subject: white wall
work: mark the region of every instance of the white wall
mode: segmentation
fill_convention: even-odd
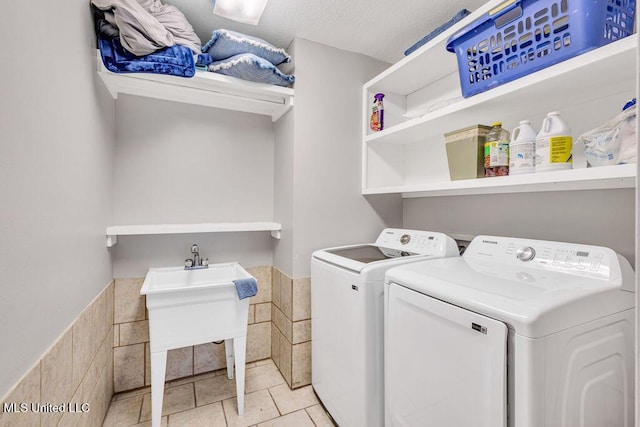
[[[361,166],[362,85],[390,65],[371,58],[301,39],[295,39],[296,59],[296,93],[295,106],[293,168],[293,263],[291,271],[285,271],[293,277],[307,277],[310,273],[310,258],[313,251],[324,247],[373,241],[384,227],[401,225],[402,205],[398,196],[385,196],[365,199],[361,194]]]
[[[274,124],[275,137],[274,178],[274,220],[282,224],[281,238],[274,243],[274,264],[282,271],[291,273],[293,269],[293,211],[294,207],[293,198],[293,191],[294,179],[293,175],[294,139],[295,107]]]
[[[473,235],[483,234],[560,241],[598,245],[610,247],[624,256],[633,264],[635,256],[635,237],[633,232],[635,225],[635,202],[633,189],[619,189],[615,190],[599,190],[535,193],[426,198],[404,200],[404,227]]]
[[[61,2],[38,1],[24,2],[5,2],[0,17],[0,37],[4,42],[0,80],[3,86],[0,101],[0,396],[4,396],[10,389],[39,359],[79,314],[111,280],[111,265],[104,239],[105,228],[111,221],[111,165],[113,150],[113,104],[95,72],[95,42],[88,2],[76,0]]]
[[[270,117],[137,97],[121,96],[116,105],[116,146],[114,160],[114,225],[143,224],[272,221],[274,205],[274,133]],[[272,240],[268,232],[121,237],[113,248],[115,277],[143,277],[148,268],[181,265],[190,255],[190,243],[199,243],[201,255],[209,258],[210,262],[237,261],[246,266],[272,265]]]

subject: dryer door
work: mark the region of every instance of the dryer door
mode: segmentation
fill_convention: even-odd
[[[388,314],[385,335],[385,413],[387,426],[416,426],[420,425],[441,426],[502,427],[507,426],[506,381],[506,354],[507,328],[504,323],[460,308],[395,284],[385,288]]]

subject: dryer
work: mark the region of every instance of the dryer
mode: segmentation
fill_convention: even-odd
[[[384,425],[383,370],[383,289],[385,272],[395,266],[437,258],[459,256],[457,244],[451,237],[441,233],[401,229],[384,229],[374,243],[338,247],[320,250],[313,253],[311,263],[312,351],[312,385],[320,399],[334,419],[341,427],[375,427]]]
[[[634,273],[628,261],[607,247],[478,235],[460,258],[435,260],[390,269],[385,276],[385,413],[387,426],[436,426],[510,427],[634,426]]]

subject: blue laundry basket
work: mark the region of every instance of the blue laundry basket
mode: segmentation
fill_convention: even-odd
[[[635,0],[508,0],[455,34],[448,41],[447,50],[456,53],[463,97],[468,97],[490,89],[630,35],[634,33]]]

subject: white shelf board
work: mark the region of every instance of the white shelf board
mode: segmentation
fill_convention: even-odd
[[[615,42],[479,94],[376,133],[365,136],[365,143],[379,142],[391,144],[408,144],[420,141],[443,142],[444,133],[475,123],[490,123],[504,114],[505,106],[513,110],[522,109],[523,113],[529,111],[546,111],[549,107],[549,99],[556,99],[562,103],[554,102],[554,109],[560,109],[564,106],[577,105],[593,100],[599,94],[589,88],[607,86],[609,93],[615,93],[634,90],[636,77],[636,50],[638,46],[637,37],[628,37]]]
[[[239,222],[237,223],[199,223],[177,224],[152,224],[130,225],[121,225],[111,226],[106,229],[107,241],[107,246],[111,248],[117,241],[117,236],[130,235],[149,235],[172,234],[206,233],[231,232],[270,231],[274,238],[280,238],[281,224],[272,222]]]
[[[277,86],[252,82],[211,72],[197,70],[194,76],[190,78],[146,73],[113,73],[106,69],[98,50],[97,55],[97,68],[98,74],[115,100],[121,93],[131,95],[141,96],[203,106],[233,110],[271,116],[274,123],[293,107],[294,95],[294,89]]]
[[[493,0],[481,6],[475,11],[434,38],[414,52],[393,65],[363,85],[366,90],[370,88],[374,91],[386,93],[388,92],[400,95],[408,95],[452,73],[457,73],[457,63],[456,54],[445,49],[450,37],[465,26],[479,18],[504,1],[505,0]]]
[[[378,194],[401,193],[403,198],[427,197],[461,195],[470,195],[508,193],[602,189],[623,188],[635,188],[637,164],[628,164],[626,165],[617,165],[527,174],[453,181],[435,182],[416,185],[370,188],[363,191],[364,195]]]

